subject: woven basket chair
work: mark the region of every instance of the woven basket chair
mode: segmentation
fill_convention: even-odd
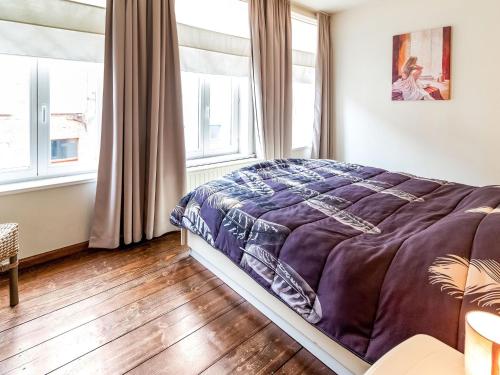
[[[9,282],[10,306],[15,306],[19,303],[18,290],[18,262],[19,240],[18,224],[12,223],[7,224],[0,224],[0,272],[4,272],[9,271]],[[7,264],[3,264],[6,260],[10,260]]]

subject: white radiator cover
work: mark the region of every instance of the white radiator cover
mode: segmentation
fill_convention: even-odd
[[[257,163],[259,160],[255,158],[247,159],[222,163],[212,164],[194,167],[189,167],[187,170],[187,191],[192,191],[197,187],[212,180],[217,179],[240,168]]]

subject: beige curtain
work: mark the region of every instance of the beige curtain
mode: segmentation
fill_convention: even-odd
[[[268,159],[287,157],[291,155],[292,141],[292,57],[291,34],[291,12],[289,0],[249,0],[249,9],[251,40],[251,75],[253,114],[256,127],[259,156]]]
[[[91,231],[90,247],[110,248],[159,236],[175,228],[169,223],[169,215],[185,188],[185,157],[182,112],[180,74],[177,34],[173,0],[108,0],[107,4],[104,79],[104,89],[101,144],[94,218]]]
[[[332,50],[330,28],[330,15],[319,13],[317,17],[318,21],[318,42],[316,68],[315,101],[314,135],[313,139],[312,158],[334,158],[334,135],[332,115],[331,111],[332,99],[332,92],[331,88],[333,76],[332,71]]]

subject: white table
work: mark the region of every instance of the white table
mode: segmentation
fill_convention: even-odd
[[[448,346],[435,338],[425,335],[416,335],[397,346],[387,353],[374,364],[364,375],[464,375],[464,357],[462,353]]]

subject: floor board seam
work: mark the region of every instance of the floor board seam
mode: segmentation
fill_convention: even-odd
[[[28,301],[41,297],[42,297],[55,292],[59,289],[55,289],[38,295],[30,297],[24,300],[24,301]],[[111,253],[108,257],[104,257],[105,260],[107,258],[110,259],[116,258],[122,255],[118,252],[111,255]],[[168,253],[166,252],[170,252],[173,250],[168,248],[163,250],[158,250],[157,254]],[[64,273],[65,272],[69,272],[66,270],[62,270],[55,273],[54,276],[57,275]],[[24,272],[20,271],[20,283],[24,282],[23,281],[23,273]],[[22,287],[20,289],[20,293],[22,294],[23,289],[26,289]],[[190,254],[188,250],[184,251],[184,253]],[[92,262],[94,260],[90,259],[89,258],[89,262]],[[138,248],[138,253],[140,253],[140,248]],[[180,256],[183,252],[180,252],[179,254]],[[8,281],[8,279],[6,279],[6,284]],[[8,286],[7,283],[6,286]]]
[[[175,345],[181,341],[186,339],[190,336],[194,334],[198,331],[203,328],[207,325],[224,315],[228,313],[245,302],[246,302],[240,295],[240,299],[238,303],[234,304],[231,309],[228,310],[219,315],[213,319],[212,319],[202,326],[180,339],[174,342],[164,349],[142,361],[135,366],[131,368],[123,373],[121,374],[125,374],[129,373],[146,362],[161,354],[162,353]],[[227,284],[222,284],[225,285]]]
[[[201,371],[197,374],[199,375],[201,374],[219,361],[228,353],[232,350],[256,336],[256,335],[272,323],[270,320],[269,322],[259,329],[257,330],[252,334],[248,337],[225,352],[223,353],[216,359]]]
[[[172,232],[157,238],[155,238],[149,241],[142,241],[142,242],[129,245],[125,248],[110,249],[94,248],[88,248],[80,252],[54,259],[44,263],[36,264],[19,271],[23,274],[30,274],[34,272],[38,272],[45,267],[55,263],[63,263],[67,261],[84,257],[89,257],[88,261],[94,261],[91,256],[99,255],[98,252],[105,258],[113,258],[122,254],[126,251],[137,251],[139,252],[144,251],[143,247],[146,242],[150,245],[160,244],[163,246],[170,245],[166,242],[180,242],[180,234],[176,234]],[[171,251],[172,249],[165,248],[159,252]],[[56,275],[66,271],[59,271],[54,274]],[[83,264],[87,263],[86,259]]]
[[[189,259],[189,255],[187,257],[177,260],[174,262],[159,268],[154,271],[144,273],[137,277],[128,280],[100,292],[81,299],[47,312],[41,315],[37,316],[32,319],[27,320],[21,323],[17,324],[5,329],[0,329],[0,336],[4,332],[26,323],[30,322],[50,314],[56,312],[73,305],[94,297],[112,290],[133,281],[148,275],[150,275],[163,269],[171,266],[185,260]]]
[[[274,372],[275,373],[277,373],[291,360],[303,349],[304,349],[303,347],[299,345],[299,347],[297,351],[295,351],[293,355],[289,357],[289,359],[279,366]]]
[[[171,310],[165,312],[132,329],[101,345],[82,355],[77,357],[70,361],[48,372],[47,374],[53,373],[55,371],[66,366],[95,351],[115,341],[128,334],[133,332],[150,323],[166,315],[199,298],[210,292],[220,288],[226,284],[221,283],[221,284],[194,298],[185,302]],[[209,321],[210,322],[213,320],[217,319],[218,316],[225,314],[228,310],[221,310],[220,314],[215,317]],[[229,305],[228,308],[230,307],[229,312],[233,308],[244,301],[239,300],[237,304]],[[187,335],[175,342],[180,341],[189,335]],[[200,327],[197,330],[205,326],[208,322]],[[207,280],[215,279],[217,277],[214,277]]]
[[[19,352],[15,354],[0,360],[0,363],[5,361],[22,353],[26,351],[36,347],[42,344],[74,330],[78,328],[86,325],[91,323],[116,311],[139,301],[145,298],[158,292],[159,291],[152,293],[148,294],[131,302],[121,306],[115,309],[86,322],[70,329],[50,338],[30,347]],[[175,283],[170,286],[173,286],[194,276],[197,274],[194,274],[182,279]],[[205,280],[210,280],[216,278],[215,274]],[[53,311],[59,311],[61,309]],[[81,300],[84,301],[85,299]],[[1,331],[0,333],[1,338]],[[70,306],[70,305],[64,307]]]
[[[56,374],[63,373],[187,373],[192,374],[227,373],[296,374],[300,372],[330,374],[335,375],[307,350],[208,269],[194,260],[184,246],[180,246],[177,235],[169,236],[113,251],[85,251],[31,267],[23,271],[23,288],[25,299],[17,310],[9,311],[1,306],[0,337],[0,355],[7,356],[0,361],[0,372],[16,373],[21,372]],[[0,302],[4,300],[6,278],[0,277]]]

